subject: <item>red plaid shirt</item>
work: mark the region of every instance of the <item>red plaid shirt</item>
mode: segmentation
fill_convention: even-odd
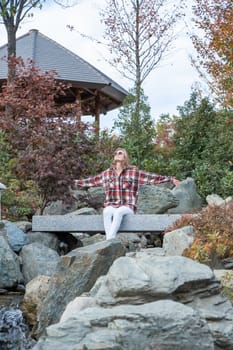
[[[102,186],[104,189],[106,198],[105,199],[104,206],[110,206],[119,207],[123,205],[127,206],[136,211],[137,207],[138,194],[140,186],[144,184],[153,185],[172,181],[172,177],[168,176],[164,176],[140,170],[135,167],[130,167],[123,170],[118,176],[114,168],[110,168],[97,175],[84,179],[78,180],[77,183],[78,186],[89,187],[95,187]]]

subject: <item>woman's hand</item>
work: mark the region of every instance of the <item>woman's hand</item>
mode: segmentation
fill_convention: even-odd
[[[80,180],[73,180],[73,186],[76,190],[78,186],[78,181]]]
[[[177,179],[174,177],[172,177],[172,182],[175,186],[179,185],[181,181]]]

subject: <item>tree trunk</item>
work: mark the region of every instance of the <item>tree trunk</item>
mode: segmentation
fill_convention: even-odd
[[[8,63],[9,61],[8,68],[8,84],[9,84],[14,80],[15,74],[15,61],[10,60],[11,57],[16,57],[16,32],[14,26],[15,25],[8,25],[7,29],[8,45]]]

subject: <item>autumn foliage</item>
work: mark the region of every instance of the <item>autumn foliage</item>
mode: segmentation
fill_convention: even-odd
[[[187,225],[192,225],[195,233],[195,239],[189,248],[185,251],[183,255],[198,261],[202,263],[206,263],[213,266],[216,262],[216,259],[220,261],[233,256],[233,242],[232,238],[233,228],[233,202],[228,204],[219,206],[208,206],[195,216],[189,215],[183,215],[181,219],[176,222],[173,226],[168,228],[166,232],[180,228],[181,228]]]
[[[176,131],[175,118],[168,115],[161,115],[160,118],[156,124],[156,137],[155,148],[155,152],[160,154],[168,161],[172,154],[174,150],[174,144],[173,137]]]
[[[193,42],[198,54],[197,59],[193,61],[195,65],[203,77],[207,78],[212,91],[218,95],[218,100],[222,105],[233,107],[233,20],[233,7],[232,0],[195,0],[194,13],[195,17],[194,20],[195,24],[202,33],[192,35]],[[205,71],[209,77],[206,76]],[[202,70],[204,67],[204,73]]]
[[[14,177],[19,183],[18,187],[23,187],[29,180],[36,187],[40,200],[39,205],[42,211],[49,201],[59,199],[68,199],[68,191],[73,179],[89,172],[86,156],[87,151],[91,153],[93,148],[91,140],[86,136],[87,126],[77,120],[78,103],[59,105],[59,97],[64,96],[69,86],[56,81],[56,72],[41,73],[39,69],[35,67],[32,62],[26,64],[20,59],[16,59],[16,75],[14,81],[3,86],[0,96],[0,129],[3,134],[10,157],[11,170]]]

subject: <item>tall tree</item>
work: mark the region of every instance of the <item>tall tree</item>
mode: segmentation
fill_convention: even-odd
[[[183,15],[184,10],[183,8],[184,0],[175,1],[165,0],[107,0],[107,4],[106,9],[101,11],[102,20],[105,25],[104,35],[109,45],[113,57],[110,59],[114,65],[121,73],[125,77],[131,80],[140,87],[143,82],[151,72],[158,64],[171,47],[177,35],[175,28],[177,23]]]
[[[24,21],[24,19],[33,15],[32,10],[38,8],[42,8],[42,6],[47,0],[0,0],[0,17],[2,20],[5,27],[7,33],[8,51],[8,59],[12,56],[16,57],[16,34],[20,24]],[[14,66],[10,65],[8,67],[8,78],[10,82],[14,77]],[[71,6],[69,4],[70,0],[53,0],[63,7]]]
[[[104,35],[109,45],[112,56],[112,63],[123,76],[134,82],[135,92],[134,110],[132,112],[132,126],[135,125],[139,126],[143,121],[140,114],[140,107],[144,99],[142,85],[145,80],[158,64],[169,50],[176,37],[175,27],[177,23],[183,15],[183,8],[184,0],[173,1],[167,0],[107,0],[107,5],[106,9],[101,11],[102,20],[105,25],[105,30]]]
[[[40,206],[42,211],[49,201],[57,199],[67,199],[69,195],[68,189],[74,178],[85,175],[91,171],[87,159],[87,153],[92,154],[94,151],[93,143],[88,139],[86,132],[86,125],[78,122],[76,117],[77,103],[71,104],[66,104],[62,106],[57,103],[59,96],[65,94],[68,85],[56,82],[55,73],[51,72],[41,73],[39,69],[34,67],[33,64],[24,64],[21,59],[17,59],[15,78],[13,82],[4,86],[0,94],[0,130],[5,133],[3,141],[10,145],[6,148],[10,152],[12,159],[17,160],[13,163],[13,170],[16,178],[21,179],[22,183],[31,180],[36,184],[41,200]],[[11,106],[11,114],[5,113],[6,106]]]
[[[197,52],[197,57],[193,59],[193,63],[200,73],[202,77],[204,77],[209,85],[211,90],[215,93],[218,98],[218,101],[223,105],[233,107],[233,19],[233,4],[232,0],[195,0],[195,6],[193,7],[194,15],[193,21],[198,30],[198,34],[192,34],[191,37]]]
[[[114,126],[119,129],[123,137],[121,145],[127,149],[133,162],[140,167],[145,164],[143,163],[153,157],[153,143],[155,136],[155,127],[154,122],[151,118],[150,113],[150,106],[148,105],[147,98],[144,94],[143,89],[140,93],[141,96],[139,108],[139,114],[137,114],[135,106],[136,102],[136,87],[130,91],[128,96],[126,97],[122,107],[121,107],[118,119],[115,123]]]
[[[32,9],[40,8],[45,0],[2,0],[0,3],[0,17],[1,17],[7,33],[8,51],[8,59],[12,56],[16,57],[16,33],[18,29],[21,22],[28,16],[32,15],[31,13]],[[9,65],[8,70],[8,77],[10,82],[14,77],[14,66]]]

